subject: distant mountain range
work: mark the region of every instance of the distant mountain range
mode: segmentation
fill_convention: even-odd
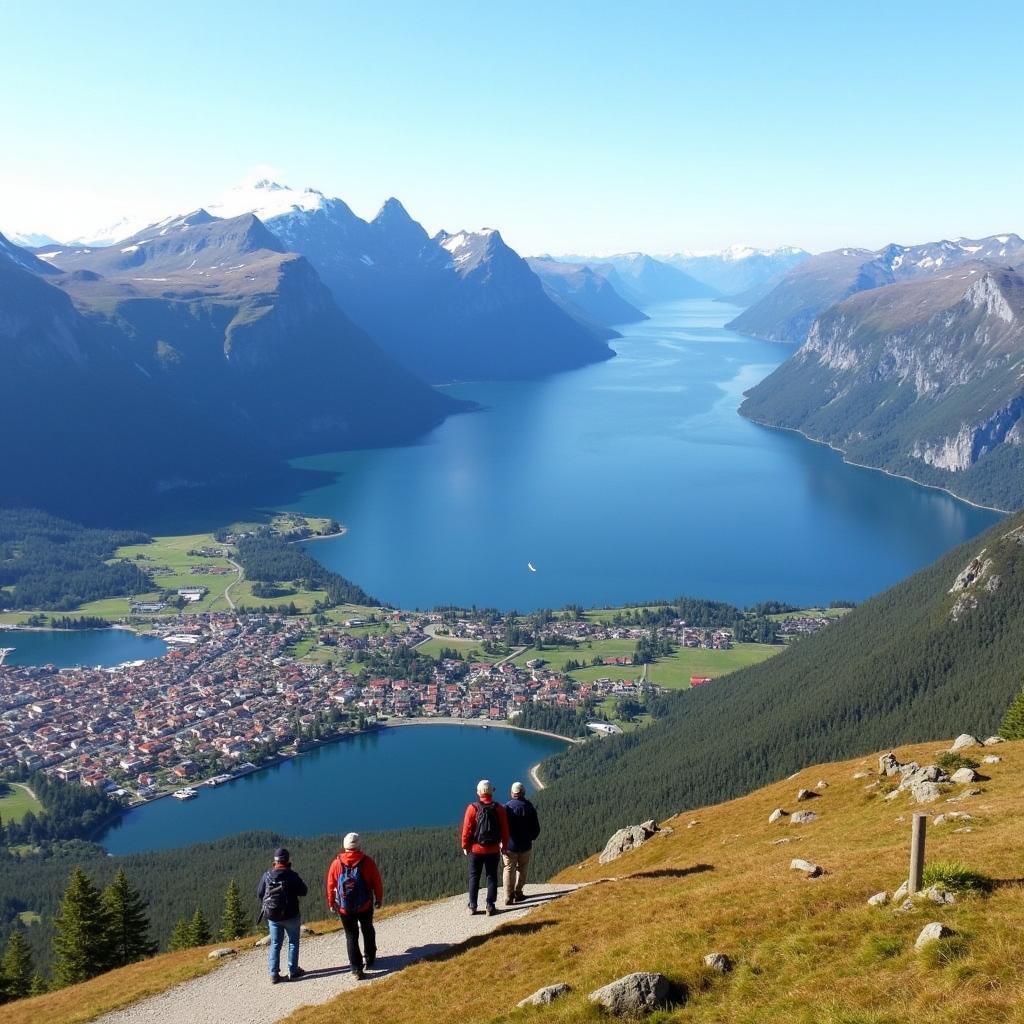
[[[548,295],[574,317],[609,327],[616,324],[623,324],[645,320],[647,315],[626,300],[616,291],[608,277],[585,264],[564,262],[548,256],[527,258],[528,265],[541,280]]]
[[[810,253],[800,248],[786,246],[769,249],[759,249],[747,246],[733,246],[721,251],[683,251],[660,257],[666,263],[679,269],[698,281],[712,288],[722,296],[741,305],[751,304],[769,291],[787,271],[810,257]]]
[[[297,191],[264,179],[231,192],[210,212],[233,215],[243,212],[255,213],[290,251],[304,254],[330,289],[341,307],[389,353],[428,382],[444,383],[456,380],[532,378],[609,358],[614,355],[605,342],[616,334],[600,323],[573,315],[560,303],[556,303],[527,263],[506,244],[497,230],[438,234],[431,238],[395,198],[389,199],[370,222],[357,217],[343,201],[312,190]]]
[[[740,413],[765,424],[795,429],[842,450],[850,460],[946,488],[973,501],[1009,510],[1024,507],[1024,274],[1002,261],[1024,256],[1024,246],[1015,234],[990,239],[885,250],[881,254],[849,249],[804,261],[762,304],[733,321],[738,331],[761,315],[771,334],[789,337],[809,324],[803,345],[771,375],[748,392]],[[843,297],[822,310],[819,303],[838,294]]]
[[[1014,233],[974,240],[942,241],[914,246],[890,245],[876,251],[853,248],[838,249],[804,259],[792,268],[767,295],[750,306],[727,326],[739,332],[769,340],[795,342],[804,342],[815,319],[829,307],[855,293],[948,270],[973,260],[991,260],[1004,265],[1015,265],[1024,255],[1024,241]]]

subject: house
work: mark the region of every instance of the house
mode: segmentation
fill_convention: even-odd
[[[690,681],[691,687],[695,687],[707,684],[713,681],[713,677],[703,676],[691,676]]]

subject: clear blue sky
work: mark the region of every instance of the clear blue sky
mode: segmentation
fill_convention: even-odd
[[[340,195],[365,216],[394,193],[428,229],[494,226],[522,252],[603,252],[795,243],[811,249],[1024,230],[1024,134],[1020,130],[1020,80],[1024,4],[948,2],[695,3],[594,0],[502,3],[462,2],[356,3],[183,0],[173,3],[5,0],[0,27],[0,230],[38,230],[66,236],[130,213],[172,214],[210,201],[258,166],[270,166],[287,183]]]

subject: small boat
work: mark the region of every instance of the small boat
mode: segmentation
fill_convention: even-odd
[[[535,567],[532,562],[528,562],[528,570],[536,574],[537,570]]]
[[[194,799],[198,795],[196,790],[192,788],[184,788],[177,791],[173,794],[174,798],[181,800],[187,800]]]

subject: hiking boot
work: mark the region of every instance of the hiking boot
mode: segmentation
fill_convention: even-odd
[[[288,979],[290,981],[295,981],[303,977],[307,972],[300,967],[296,969],[294,973],[289,974]]]
[[[270,977],[270,984],[274,985],[278,984],[282,979],[279,974],[272,974]]]
[[[475,907],[469,906],[468,911],[470,916],[475,916],[481,912]]]
[[[353,973],[357,981],[361,981],[365,980],[366,976],[364,970],[358,969]]]
[[[374,965],[376,958],[376,954],[372,955],[368,955],[365,960],[365,969],[371,969]]]
[[[486,910],[486,915],[490,917],[490,916],[494,916],[498,913],[494,906],[488,906]]]

